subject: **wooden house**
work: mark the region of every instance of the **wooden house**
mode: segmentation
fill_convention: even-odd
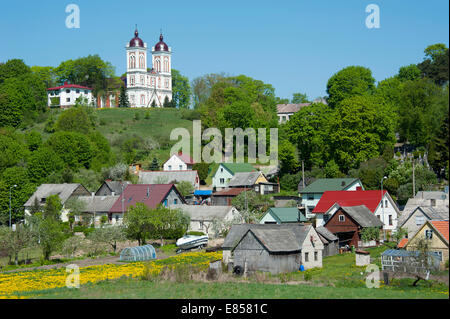
[[[366,243],[361,240],[361,233],[362,229],[368,227],[377,227],[381,229],[383,225],[381,221],[364,205],[352,206],[347,207],[343,206],[338,208],[335,214],[325,223],[324,227],[339,238],[339,247],[348,246],[362,247],[375,246],[379,244],[375,241]]]

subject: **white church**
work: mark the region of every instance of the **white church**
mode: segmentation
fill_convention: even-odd
[[[135,37],[130,40],[126,45],[127,70],[126,89],[130,107],[162,107],[166,98],[170,101],[172,100],[171,60],[171,55],[172,51],[163,40],[162,33],[159,38],[160,41],[153,46],[151,50],[152,56],[152,66],[148,71],[147,56],[147,43],[138,37],[138,31],[136,28]]]

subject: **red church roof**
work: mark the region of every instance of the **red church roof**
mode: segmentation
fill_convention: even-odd
[[[317,205],[311,213],[324,213],[330,209],[336,202],[341,206],[354,206],[365,205],[373,214],[381,201],[382,195],[381,190],[356,190],[354,191],[325,191],[321,197]],[[386,190],[383,190],[383,197],[386,193]]]
[[[122,199],[124,199],[124,205],[123,211],[126,212],[127,208],[131,206],[135,206],[138,202],[143,203],[148,207],[153,209],[163,202],[163,201],[172,188],[175,188],[174,184],[129,184],[124,190],[117,201],[114,204],[110,210],[110,212],[117,213],[122,213]]]

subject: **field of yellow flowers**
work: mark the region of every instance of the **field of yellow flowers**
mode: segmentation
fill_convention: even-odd
[[[207,269],[210,261],[222,259],[222,252],[191,252],[170,257],[163,259],[146,262],[135,262],[122,265],[112,264],[84,267],[79,269],[80,273],[79,280],[80,285],[115,279],[125,276],[136,278],[141,276],[146,265],[152,274],[157,274],[165,267],[174,268],[178,265],[183,264],[190,264],[202,269]],[[66,286],[66,280],[69,274],[64,267],[58,269],[42,270],[38,270],[8,273],[0,273],[0,298],[15,298],[19,293],[57,288]]]

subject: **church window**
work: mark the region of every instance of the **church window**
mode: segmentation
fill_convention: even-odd
[[[134,86],[134,76],[131,76],[130,78],[130,82],[131,86]]]
[[[130,95],[131,104],[134,105],[135,100],[135,96],[133,95],[134,94]]]
[[[141,105],[145,105],[145,95],[141,95]]]
[[[141,84],[145,84],[145,80],[144,76],[141,76]]]
[[[152,77],[152,86],[155,86],[155,79],[156,78]]]
[[[161,85],[161,80],[162,79],[158,78],[158,86],[160,89]]]
[[[136,64],[135,57],[134,55],[130,55],[130,68],[135,68]]]
[[[139,63],[139,67],[141,68],[145,68],[144,61],[144,56],[142,53],[140,56]]]
[[[155,62],[156,66],[156,71],[158,72],[162,71],[161,70],[160,60],[158,58]]]

